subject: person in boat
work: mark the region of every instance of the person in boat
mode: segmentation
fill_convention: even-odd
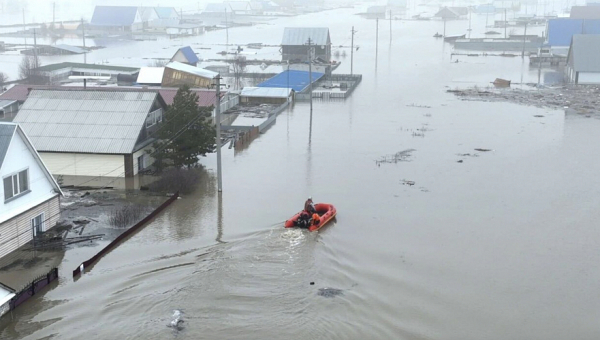
[[[312,200],[312,197],[309,196],[307,200],[304,205],[304,211],[308,213],[309,215],[309,216],[316,212],[314,204]]]
[[[315,226],[319,225],[320,221],[320,216],[315,212],[312,216],[312,225],[316,225]]]

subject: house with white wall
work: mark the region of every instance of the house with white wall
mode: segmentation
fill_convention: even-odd
[[[161,122],[166,105],[157,91],[128,89],[127,90],[89,89],[32,89],[21,109],[13,121],[19,124],[31,139],[37,150],[53,175],[102,177],[102,178],[125,177],[133,177],[153,163],[149,153],[155,140],[154,133]]]
[[[596,85],[600,84],[600,35],[580,35],[578,34],[573,36],[569,50],[565,70],[567,82],[577,85],[583,84],[592,85]]]
[[[54,226],[60,217],[59,202],[62,193],[59,186],[49,171],[28,137],[19,125],[12,123],[0,123],[0,183],[2,196],[0,198],[0,257],[4,256],[29,242],[36,236]]]

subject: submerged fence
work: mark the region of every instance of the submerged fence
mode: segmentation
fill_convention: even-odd
[[[35,295],[42,289],[52,282],[58,279],[58,268],[52,268],[47,274],[43,275],[36,278],[30,283],[21,288],[11,300],[10,303],[10,310],[14,309],[26,301],[30,298]]]
[[[158,207],[147,216],[141,220],[110,243],[91,258],[84,262],[73,271],[73,277],[75,277],[81,273],[81,269],[93,265],[97,261],[104,255],[114,248],[121,241],[131,235],[143,226],[168,206],[179,197],[179,192],[176,192],[166,201]]]

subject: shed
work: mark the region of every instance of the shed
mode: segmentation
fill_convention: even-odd
[[[301,92],[306,91],[310,84],[310,75],[308,71],[288,70],[290,71],[285,71],[257,85],[259,87],[282,88],[294,90],[296,92]],[[319,73],[312,71],[312,79],[313,83],[314,83],[323,77],[325,73]]]
[[[22,126],[53,175],[120,177],[132,177],[151,163],[147,152],[154,139],[151,135],[161,121],[166,105],[156,91],[131,90],[125,91],[116,90],[72,89],[33,89],[14,120]]]
[[[262,103],[277,104],[282,104],[288,102],[292,100],[292,96],[293,90],[289,88],[263,87],[246,87],[242,89],[240,96],[242,103],[251,103],[258,104]]]
[[[308,44],[309,37],[314,45],[314,58],[319,58],[329,62],[331,61],[331,42],[329,29],[325,27],[286,27],[284,30],[282,42],[282,61],[295,61],[308,62]]]
[[[600,84],[600,58],[597,57],[600,55],[600,35],[574,35],[570,47],[567,59],[567,64],[565,70],[568,81],[577,85],[582,84]]]
[[[19,107],[19,102],[16,100],[1,100],[0,98],[0,120],[5,121],[12,121],[12,120],[18,111]]]
[[[178,49],[171,59],[170,62],[177,62],[187,64],[193,66],[197,66],[198,61],[199,63],[199,58],[191,48],[190,46],[186,46]]]
[[[177,87],[183,85],[187,85],[191,87],[207,87],[212,86],[215,77],[218,76],[218,73],[208,70],[189,65],[175,61],[173,61],[166,65],[161,86],[170,87]]]

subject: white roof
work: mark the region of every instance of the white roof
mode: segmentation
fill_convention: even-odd
[[[246,87],[242,89],[241,94],[242,97],[255,97],[276,98],[288,98],[292,90],[288,88],[279,88],[257,87]]]
[[[15,295],[14,293],[0,286],[0,306],[4,305],[7,302],[12,299]]]
[[[137,80],[137,84],[161,84],[164,72],[164,67],[141,67]]]
[[[186,64],[174,61],[166,65],[166,67],[183,72],[188,73],[199,76],[205,78],[212,79],[219,75],[219,73]]]

